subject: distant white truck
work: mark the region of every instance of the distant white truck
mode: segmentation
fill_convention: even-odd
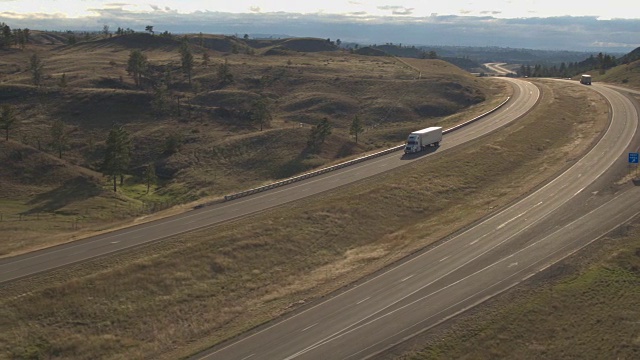
[[[587,85],[591,85],[592,79],[591,75],[585,74],[583,75],[581,75],[580,83],[583,84]]]
[[[404,150],[405,154],[415,153],[423,150],[429,146],[439,146],[439,144],[442,140],[442,127],[429,127],[424,129],[412,132],[409,136]]]

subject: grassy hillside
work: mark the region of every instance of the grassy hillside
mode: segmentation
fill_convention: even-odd
[[[597,72],[591,72],[594,82],[599,81],[616,84],[640,90],[640,59],[626,64],[619,65],[611,69],[607,70],[605,74],[600,74]]]
[[[97,186],[100,194],[110,189],[107,179],[100,176],[107,134],[114,124],[123,126],[133,140],[130,166],[116,197],[106,197],[107,209],[123,203],[130,209],[112,220],[130,217],[176,204],[206,198],[212,198],[292,175],[369,151],[401,143],[411,130],[433,125],[447,125],[464,120],[463,111],[468,111],[467,119],[492,107],[508,95],[505,86],[474,77],[454,66],[440,60],[417,60],[410,66],[393,58],[365,56],[335,50],[335,45],[322,39],[247,40],[234,37],[196,34],[187,37],[194,64],[190,83],[182,68],[180,49],[185,38],[140,34],[131,34],[79,41],[76,45],[32,43],[25,50],[7,49],[0,58],[0,103],[14,106],[17,122],[10,130],[9,143],[1,144],[6,149],[21,146],[50,155],[58,154],[52,143],[51,128],[54,121],[63,120],[67,142],[60,163],[93,172],[89,187]],[[49,188],[27,192],[25,175],[17,171],[10,176],[3,176],[4,188],[1,195],[12,206],[0,208],[5,217],[19,217],[29,214],[60,216],[75,227],[87,231],[110,220],[113,211],[83,211],[79,201],[71,200],[66,210],[34,206],[32,199],[47,197],[52,188],[65,188],[66,179],[54,177]],[[325,117],[332,123],[332,133],[317,152],[307,149],[309,132]],[[143,80],[138,86],[126,68],[132,50],[139,50],[149,59]],[[49,233],[11,239],[12,244],[0,252],[4,254],[48,243]],[[259,98],[267,103],[272,119],[262,130],[252,119],[252,106]],[[29,63],[35,53],[43,63],[42,86],[33,86]],[[143,179],[144,167],[150,163],[154,164],[158,180],[148,193]],[[352,120],[357,115],[366,127],[357,145],[349,132]],[[34,174],[42,165],[36,157],[22,163],[24,174]],[[220,72],[224,66],[228,76]]]

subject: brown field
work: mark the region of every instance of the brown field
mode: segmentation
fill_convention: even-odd
[[[570,164],[588,149],[606,126],[607,106],[599,96],[578,85],[541,82],[543,97],[539,106],[523,119],[495,134],[390,172],[299,202],[289,204],[230,223],[167,240],[111,257],[72,266],[15,283],[3,285],[0,300],[0,348],[8,358],[75,358],[80,359],[181,358],[251,328],[375,271],[489,214],[535,188]],[[429,207],[406,208],[406,203],[423,204],[429,202]],[[430,182],[418,181],[428,173]]]
[[[142,34],[84,41],[72,46],[62,45],[63,35],[34,32],[34,42],[23,51],[16,49],[5,50],[0,57],[0,103],[15,105],[18,123],[10,132],[10,141],[0,141],[0,160],[3,164],[0,180],[0,256],[8,256],[98,233],[107,229],[132,223],[176,205],[219,198],[227,193],[256,186],[361,154],[401,143],[411,130],[437,124],[448,126],[484,112],[505,98],[507,91],[504,85],[473,77],[456,67],[440,60],[415,60],[410,66],[391,57],[360,56],[337,50],[322,39],[301,39],[252,41],[213,35],[191,36],[189,40],[195,63],[191,86],[180,69],[180,40]],[[107,134],[113,124],[122,125],[133,137],[132,160],[123,186],[113,194],[109,180],[100,173]],[[133,49],[141,49],[150,62],[148,79],[138,87],[125,70],[129,55]],[[333,131],[318,153],[308,151],[306,144],[310,130],[325,116],[333,124]],[[273,119],[263,131],[246,117],[252,101],[261,96],[268,99]],[[68,143],[61,160],[51,144],[50,128],[55,120],[64,120]],[[36,52],[44,64],[44,85],[39,87],[32,86],[28,60]],[[148,194],[142,177],[144,165],[154,163],[159,181]],[[362,119],[366,128],[356,144],[348,128],[355,114]],[[235,81],[229,84],[222,83],[217,70],[226,62]],[[171,134],[179,137],[179,150],[169,153],[166,143]],[[159,99],[168,107],[160,112],[153,104]],[[167,85],[166,96],[162,98],[155,90]],[[202,63],[205,52],[212,60],[206,65]],[[63,73],[68,86],[59,86]]]

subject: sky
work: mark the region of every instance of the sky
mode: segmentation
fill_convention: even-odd
[[[47,30],[62,30],[101,31],[105,24],[113,30],[119,27],[143,31],[148,24],[154,26],[154,30],[176,33],[253,34],[275,34],[285,36],[307,36],[323,38],[333,38],[365,44],[396,43],[423,45],[486,46],[585,51],[609,50],[627,53],[640,45],[640,6],[630,6],[631,0],[606,0],[595,6],[588,6],[584,0],[431,0],[322,0],[318,1],[290,0],[188,0],[112,0],[108,1],[88,0],[0,0],[0,22],[5,22],[13,28],[25,28]]]
[[[108,1],[88,0],[0,0],[0,13],[12,13],[16,16],[38,14],[71,18],[77,18],[100,15],[100,9],[119,8],[136,13],[172,12],[183,14],[198,12],[257,13],[283,12],[305,14],[331,14],[366,16],[423,17],[433,15],[492,16],[498,18],[512,18],[566,16],[594,16],[604,19],[640,19],[640,6],[631,6],[631,0],[609,0],[602,2],[597,6],[590,6],[583,0],[485,0],[481,1],[465,0],[441,0],[435,1],[413,0],[376,0],[372,1],[348,0],[299,1],[283,0],[233,0],[229,1],[211,0],[168,1],[164,0],[112,0]]]

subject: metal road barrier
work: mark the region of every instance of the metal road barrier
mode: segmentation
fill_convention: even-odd
[[[255,188],[227,195],[224,196],[224,201],[228,201],[243,197],[268,190],[289,184],[313,177],[329,172],[346,167],[381,156],[403,149],[405,145],[403,144],[391,148],[367,155],[332,166],[324,168],[276,182]],[[494,112],[507,103],[511,99],[508,96],[507,99],[493,109],[461,124],[456,125],[450,128],[443,130],[443,134],[450,133],[474,122]]]

